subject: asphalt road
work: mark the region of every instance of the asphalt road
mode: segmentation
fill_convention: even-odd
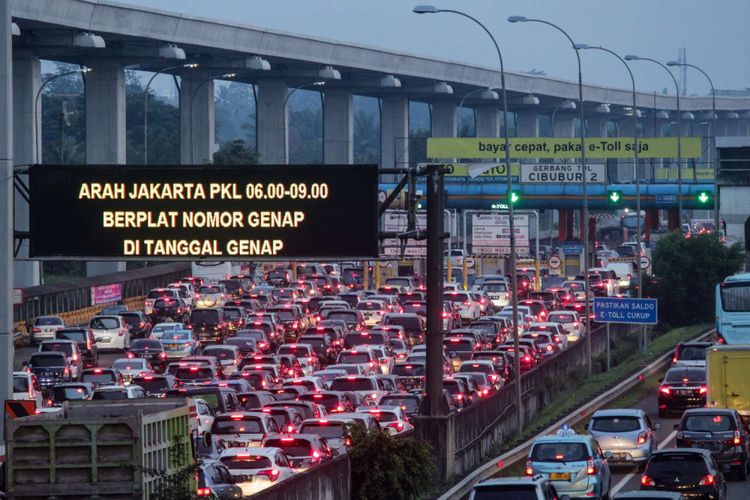
[[[640,408],[647,412],[652,421],[661,423],[661,429],[656,431],[659,440],[658,449],[675,447],[675,438],[676,432],[673,427],[680,420],[676,418],[669,418],[663,419],[658,417],[657,398],[655,391],[632,406],[634,408]],[[612,468],[612,487],[613,493],[640,490],[640,480],[641,472],[632,468],[620,468]],[[750,481],[739,482],[730,477],[728,481],[727,500],[743,500],[750,499]]]

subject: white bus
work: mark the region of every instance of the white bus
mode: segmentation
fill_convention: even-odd
[[[192,261],[192,276],[197,277],[204,278],[205,280],[214,281],[225,279],[230,276],[238,275],[242,273],[242,268],[241,263],[237,262],[221,261]]]

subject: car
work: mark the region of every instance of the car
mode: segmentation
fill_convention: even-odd
[[[664,378],[659,380],[660,384],[658,391],[658,412],[660,419],[676,413],[680,416],[685,409],[694,408],[701,408],[706,406],[707,393],[706,372],[705,368],[678,366],[674,366],[668,370]]]
[[[55,339],[60,340],[71,340],[77,343],[81,358],[82,368],[87,368],[97,366],[99,361],[98,350],[92,331],[86,328],[78,327],[66,327],[55,332]]]
[[[38,345],[38,352],[61,352],[65,354],[68,360],[70,368],[70,377],[76,380],[79,376],[82,368],[81,355],[76,341],[66,340],[45,340]]]
[[[612,500],[688,500],[688,498],[677,492],[657,491],[630,491],[626,492],[622,492],[615,494]]]
[[[388,311],[388,307],[384,301],[374,300],[367,299],[369,300],[359,302],[354,309],[361,311],[366,326],[369,327],[375,326],[381,322],[383,317]]]
[[[119,316],[96,316],[91,319],[88,326],[92,331],[99,351],[108,350],[115,350],[124,352],[129,348],[131,341],[131,336],[129,328],[123,319]]]
[[[473,388],[470,388],[468,382],[461,378],[457,378],[452,376],[445,376],[443,379],[443,390],[449,392],[453,399],[455,405],[460,412],[471,404],[477,401],[480,397]]]
[[[110,400],[133,399],[146,398],[147,396],[144,390],[139,386],[130,385],[126,386],[102,386],[95,388],[91,396],[91,401],[100,400]]]
[[[257,353],[270,353],[273,349],[273,345],[268,335],[264,330],[252,328],[254,329],[246,329],[240,330],[231,338],[240,339],[249,339],[255,341]]]
[[[480,349],[476,342],[470,338],[458,336],[446,336],[443,340],[443,345],[445,350],[451,359],[452,365],[454,370],[458,369],[462,362],[463,361],[471,359],[475,351],[479,351]]]
[[[76,400],[90,400],[94,391],[95,387],[91,384],[80,382],[68,382],[70,383],[57,384],[50,389],[49,396],[47,403],[47,407],[60,407],[65,401]]]
[[[142,311],[128,311],[120,314],[130,331],[131,336],[134,338],[147,338],[150,334],[152,328],[152,324],[148,317]]]
[[[504,383],[504,379],[500,372],[498,372],[496,364],[491,360],[482,360],[473,358],[462,362],[457,371],[457,373],[468,373],[477,372],[486,374],[491,384],[497,389]]]
[[[481,317],[481,304],[473,298],[470,292],[459,291],[443,292],[443,300],[451,302],[454,306],[458,306],[458,311],[461,321],[462,322],[467,323]]]
[[[185,329],[185,325],[183,323],[171,322],[165,322],[163,323],[159,323],[153,326],[151,330],[148,338],[161,339],[164,332],[171,330],[178,330]]]
[[[239,347],[235,345],[219,344],[207,345],[202,351],[202,355],[205,356],[215,357],[219,362],[224,375],[228,377],[237,372],[242,360],[242,355]]]
[[[235,479],[235,483],[241,488],[243,496],[248,496],[258,493],[271,486],[292,477],[295,473],[286,455],[281,449],[273,447],[262,448],[258,447],[250,447],[246,448],[232,448],[224,450],[221,454],[219,459],[228,469]]]
[[[156,288],[149,291],[146,296],[144,300],[144,313],[149,317],[153,312],[153,308],[154,304],[157,299],[169,298],[173,298],[175,299],[179,298],[179,290],[172,288]]]
[[[302,369],[305,374],[309,374],[320,369],[320,361],[314,350],[313,346],[308,344],[294,343],[286,343],[279,346],[276,355],[285,354],[291,354],[296,356]]]
[[[658,438],[656,432],[662,426],[658,423],[653,423],[646,413],[640,409],[608,409],[606,410],[597,410],[592,416],[586,431],[595,438],[604,452],[610,452],[611,456],[607,459],[610,465],[621,464],[631,464],[642,465],[646,463],[652,452],[658,448]]]
[[[369,405],[377,404],[379,400],[382,396],[386,395],[388,391],[382,390],[375,377],[360,375],[348,375],[344,377],[339,377],[330,382],[330,391],[347,391],[355,393],[362,398],[364,404]]]
[[[326,440],[328,445],[334,454],[346,454],[351,443],[347,427],[355,422],[353,419],[340,416],[331,416],[329,415],[322,418],[312,418],[304,420],[301,425],[299,430],[299,434],[310,434],[317,435]]]
[[[12,399],[19,400],[24,400],[35,401],[37,409],[43,407],[43,397],[41,393],[37,388],[37,377],[32,373],[25,371],[13,371],[13,382]]]
[[[224,344],[227,345],[235,346],[239,349],[244,361],[245,357],[253,355],[257,352],[257,342],[255,339],[246,337],[230,337],[224,340]]]
[[[172,374],[176,377],[181,385],[190,386],[202,386],[222,378],[219,370],[214,366],[179,362]],[[165,372],[170,373],[169,367]]]
[[[553,483],[540,474],[532,477],[508,477],[484,480],[474,485],[472,490],[469,496],[469,500],[556,500],[562,497],[558,495]]]
[[[584,325],[578,313],[574,311],[551,311],[547,317],[547,321],[557,323],[561,325],[566,334],[567,340],[569,343],[578,341],[583,335],[585,331]]]
[[[303,401],[309,401],[324,406],[329,414],[353,411],[357,405],[357,395],[348,391],[331,391],[318,391],[311,393],[305,393],[298,396],[296,400]]]
[[[263,447],[278,448],[285,452],[292,466],[299,472],[303,472],[311,467],[331,460],[333,454],[325,439],[315,434],[296,434],[292,435],[276,434],[269,434],[263,443]]]
[[[335,358],[336,350],[330,337],[326,334],[305,333],[298,338],[299,343],[311,345],[319,359],[322,363],[327,364],[331,363]],[[306,331],[309,332],[310,328]]]
[[[373,415],[382,428],[391,435],[396,435],[413,430],[414,426],[410,423],[406,414],[400,405],[396,406],[387,406],[379,404],[375,406],[361,406],[356,409],[357,412],[368,413]]]
[[[36,345],[39,341],[44,340],[54,339],[56,330],[65,328],[64,320],[61,317],[52,315],[36,317],[31,325],[30,332],[30,343],[32,346]]]
[[[189,323],[189,328],[192,329],[198,340],[207,343],[221,343],[227,337],[229,332],[227,323],[224,316],[223,309],[217,307],[215,308],[205,308],[193,309],[190,314]]]
[[[403,327],[405,336],[412,345],[422,343],[426,334],[426,321],[425,317],[416,314],[400,313],[389,313],[383,316],[382,326],[390,326],[394,325]]]
[[[223,308],[224,316],[227,323],[228,330],[230,334],[243,328],[248,318],[244,308],[237,306],[231,306],[225,305]]]
[[[421,388],[424,384],[426,371],[426,362],[416,362],[412,363],[404,362],[395,364],[391,372],[392,374],[397,376],[399,381],[409,390]]]
[[[594,497],[598,499],[608,498],[611,493],[611,474],[607,460],[609,454],[604,454],[594,436],[577,434],[567,426],[563,426],[556,434],[538,437],[533,443],[528,456],[524,471],[526,476],[533,477],[540,474],[551,482],[559,495],[568,495],[572,497]]]
[[[560,352],[561,348],[559,344],[555,342],[553,334],[546,332],[534,331],[536,332],[529,332],[522,335],[520,340],[532,340],[539,349],[543,358],[548,358]]]
[[[747,430],[737,410],[731,409],[707,408],[685,410],[679,423],[674,426],[676,432],[676,447],[681,448],[699,448],[709,450],[723,472],[731,472],[739,481],[746,481],[750,464],[750,442]]]
[[[254,391],[240,392],[237,395],[245,411],[259,411],[267,404],[278,400],[272,392],[264,390],[252,390]]]
[[[181,387],[169,390],[164,393],[164,398],[169,398],[173,397],[180,398],[197,398],[203,400],[215,414],[239,411],[243,410],[242,405],[236,393],[233,389],[223,387],[202,385],[195,387]]]
[[[151,367],[145,359],[139,358],[121,358],[114,361],[112,365],[112,368],[118,371],[122,376],[125,384],[129,384],[131,380],[137,376],[152,373]]]
[[[530,309],[532,317],[533,317],[532,321],[539,322],[544,322],[549,312],[544,301],[536,299],[523,299],[525,300],[519,301],[519,305],[528,307]]]
[[[192,330],[182,328],[164,331],[159,339],[163,345],[167,360],[177,360],[187,356],[194,355],[196,352],[197,343],[193,335]]]
[[[288,434],[295,433],[301,423],[304,419],[300,411],[295,408],[269,407],[265,407],[260,410],[273,418],[281,432],[290,433]]]
[[[196,497],[214,498],[220,500],[241,499],[243,496],[243,490],[235,483],[236,481],[229,470],[224,464],[217,460],[208,460],[204,458],[198,463],[197,472],[197,482]]]
[[[170,297],[156,299],[154,302],[152,312],[150,316],[153,322],[175,321],[185,322],[189,316],[190,308],[181,297],[174,298]]]
[[[99,313],[99,315],[118,315],[129,310],[128,306],[121,304],[116,304],[103,307]]]
[[[310,391],[320,391],[328,389],[328,385],[322,378],[313,376],[304,376],[286,380],[282,383],[282,387],[298,386],[302,386],[306,387]]]
[[[513,359],[510,353],[498,350],[486,350],[473,353],[471,360],[486,361],[492,362],[495,372],[499,374],[502,379],[507,382],[512,378],[513,368]]]
[[[701,367],[706,368],[706,353],[708,348],[712,346],[712,344],[708,342],[680,342],[676,347],[672,361],[674,365]]]
[[[136,385],[141,387],[149,397],[160,397],[168,390],[177,388],[179,385],[177,378],[169,374],[145,374],[134,377],[131,381],[131,385]]]
[[[220,413],[215,416],[211,429],[212,436],[223,441],[226,448],[241,448],[259,446],[264,438],[269,433],[279,433],[280,431],[274,419],[268,413],[258,412],[237,411],[228,413]]]
[[[722,500],[726,499],[727,485],[724,477],[710,451],[696,448],[669,448],[654,452],[651,456],[640,479],[641,490],[675,491],[692,498],[718,499]]]
[[[166,368],[168,358],[167,353],[160,340],[150,339],[136,339],[132,341],[127,353],[127,358],[140,358],[146,360],[152,371],[159,372],[163,372]]]
[[[357,364],[362,365],[365,373],[372,374],[380,372],[380,362],[378,357],[374,351],[367,346],[363,346],[358,348],[344,350],[339,353],[336,359],[336,364]]]
[[[95,387],[103,385],[124,385],[124,380],[121,374],[116,370],[112,368],[94,367],[95,368],[83,369],[79,379],[80,382],[89,383]]]
[[[67,357],[64,352],[54,351],[38,352],[32,354],[26,364],[28,371],[36,376],[38,385],[42,391],[54,385],[72,381],[70,365]]]
[[[199,308],[218,308],[223,307],[225,301],[230,299],[230,296],[223,285],[201,285],[196,293],[194,303],[194,307]]]

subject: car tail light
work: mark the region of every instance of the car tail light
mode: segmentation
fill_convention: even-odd
[[[66,367],[64,370],[64,376],[68,376],[70,375],[70,371],[69,368]]]
[[[348,437],[347,436],[344,440],[345,447],[346,446],[351,446],[351,439]]]
[[[377,393],[372,393],[370,396],[371,399],[375,400],[377,397],[378,396]]]
[[[706,475],[700,479],[699,484],[701,486],[709,486],[715,484],[715,476],[714,476],[710,474]]]
[[[266,470],[262,470],[257,473],[259,475],[263,475],[267,476],[269,480],[273,482],[277,480],[278,479],[280,475],[280,471],[277,469],[264,469]]]
[[[594,475],[597,473],[593,458],[589,457],[587,461],[587,466],[586,471],[587,475]]]
[[[159,354],[159,358],[162,359],[166,359],[167,357],[167,356],[166,352],[160,352]]]
[[[735,430],[734,433],[733,439],[733,443],[734,445],[738,445],[742,444],[742,438],[741,434],[739,430]]]
[[[640,432],[637,438],[637,444],[641,445],[645,444],[648,438],[648,433],[646,432]]]
[[[403,431],[404,427],[404,423],[402,422],[392,422],[387,425],[387,427],[396,429],[399,432]]]
[[[119,336],[121,337],[122,336],[125,334],[125,330],[124,329],[120,329],[122,330],[119,330],[118,335]]]
[[[213,494],[212,493],[210,488],[198,488],[196,491],[196,495],[199,497],[209,497]]]
[[[553,349],[552,345],[547,345],[546,348],[547,351],[552,351]]]
[[[525,355],[523,358],[523,361],[527,362],[531,362],[531,357],[529,355]]]
[[[533,466],[533,462],[529,460],[526,462],[525,471],[525,475],[528,476],[533,476],[534,472]]]
[[[40,333],[42,329],[34,327],[36,328],[32,328],[32,332],[35,333]]]
[[[644,486],[654,487],[656,484],[654,480],[644,473],[641,477],[641,485]]]
[[[699,393],[702,394],[706,394],[707,392],[707,386],[705,385],[701,385],[699,389]]]
[[[663,386],[659,389],[662,394],[669,395],[671,394],[671,391],[669,387],[668,387]]]
[[[484,389],[481,391],[482,395],[486,396],[489,395],[490,391],[489,389]]]

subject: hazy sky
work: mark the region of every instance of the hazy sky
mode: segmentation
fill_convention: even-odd
[[[510,24],[506,20],[509,15],[521,15],[549,20],[567,30],[576,42],[605,46],[621,54],[633,53],[665,62],[677,58],[679,48],[686,47],[688,62],[700,66],[712,77],[718,89],[742,89],[750,86],[750,36],[750,0],[444,0],[434,3],[438,7],[462,10],[478,18],[493,32],[503,51],[506,69],[516,71],[543,70],[550,76],[571,80],[577,78],[574,53],[561,34],[549,27],[539,24]],[[124,2],[266,28],[446,59],[491,66],[497,65],[496,54],[485,34],[470,21],[451,14],[417,15],[410,12],[415,4],[430,1],[390,0],[130,0]],[[599,52],[585,52],[582,56],[585,82],[621,87],[630,86],[625,69],[612,56]],[[639,90],[660,91],[667,86],[672,94],[673,84],[665,72],[651,63],[637,62],[632,65]],[[706,94],[709,86],[700,74],[689,69],[687,94]]]

